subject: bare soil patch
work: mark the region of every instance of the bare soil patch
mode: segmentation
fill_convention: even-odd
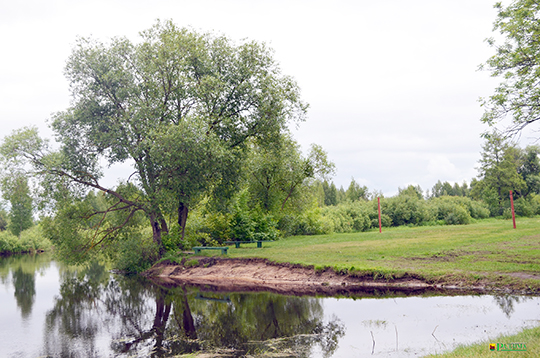
[[[189,260],[184,259],[180,265],[166,261],[156,265],[147,271],[144,275],[157,284],[168,287],[187,285],[194,285],[210,291],[267,291],[289,295],[378,295],[384,294],[395,295],[416,295],[428,292],[450,294],[462,294],[470,292],[494,291],[487,281],[477,285],[468,285],[462,281],[450,280],[443,282],[431,283],[419,278],[409,276],[397,279],[377,279],[368,275],[362,276],[358,274],[338,273],[331,269],[327,269],[322,271],[309,267],[285,263],[277,263],[264,259],[235,259],[216,257],[190,257]],[[509,287],[501,288],[508,292]]]

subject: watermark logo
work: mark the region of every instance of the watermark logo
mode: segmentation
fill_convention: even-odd
[[[526,344],[524,343],[490,343],[489,346],[490,351],[527,351]]]

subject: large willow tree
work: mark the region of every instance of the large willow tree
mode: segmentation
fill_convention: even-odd
[[[108,242],[138,211],[145,214],[152,228],[154,242],[162,248],[162,235],[170,230],[165,219],[173,210],[183,231],[190,206],[204,195],[227,195],[233,188],[250,142],[269,143],[287,131],[287,121],[303,120],[307,106],[300,100],[298,87],[292,79],[282,74],[270,50],[263,44],[255,42],[236,44],[226,37],[199,33],[175,26],[172,22],[157,22],[153,27],[140,33],[140,41],[135,43],[125,38],[115,38],[106,43],[91,39],[79,39],[68,60],[65,71],[72,92],[72,106],[53,116],[52,128],[61,147],[57,153],[46,152],[32,130],[20,131],[5,140],[3,152],[15,158],[25,158],[33,164],[35,172],[48,177],[49,191],[67,190],[81,194],[90,189],[104,192],[109,199],[107,208],[96,209],[85,218],[123,213],[124,220],[115,225],[103,226],[99,220],[93,227],[95,232],[81,248],[86,249]],[[132,163],[134,171],[126,174],[124,185],[114,188],[106,187],[100,182],[102,167],[125,162]]]

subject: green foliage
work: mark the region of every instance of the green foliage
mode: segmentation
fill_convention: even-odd
[[[163,246],[168,253],[174,253],[183,248],[184,247],[182,238],[181,233],[181,229],[178,225],[174,225],[170,228],[168,233],[162,236],[162,242]]]
[[[469,224],[471,220],[471,217],[467,209],[457,203],[450,200],[444,200],[448,197],[441,197],[438,203],[436,203],[436,220],[442,220],[448,225],[456,225]]]
[[[362,200],[368,200],[369,192],[368,193],[368,189],[365,185],[361,187],[354,179],[355,178],[351,178],[351,182],[346,192],[345,193],[346,198],[352,202]]]
[[[218,212],[209,212],[204,216],[205,229],[212,239],[218,242],[222,243],[230,239],[231,235],[231,215],[226,213]]]
[[[535,215],[536,213],[536,209],[537,209],[534,202],[530,199],[526,199],[522,197],[515,199],[514,202],[514,206],[515,214],[519,216],[527,217],[531,217]]]
[[[290,214],[283,215],[278,222],[277,227],[284,236],[299,235],[309,235],[328,234],[334,232],[334,224],[330,218],[324,215],[325,208],[321,209],[315,207],[314,209],[308,210],[298,215]]]
[[[245,208],[237,207],[233,216],[231,220],[231,227],[230,231],[232,240],[247,241],[253,240],[255,225],[254,221],[253,221],[249,211]]]
[[[26,251],[26,247],[19,239],[19,238],[8,231],[0,231],[0,254],[4,254],[21,253]]]
[[[531,194],[527,199],[528,199],[531,206],[535,215],[540,215],[540,195]]]
[[[287,204],[290,208],[296,206],[296,201],[301,200],[302,192],[306,190],[308,180],[317,177],[324,178],[334,172],[334,164],[328,160],[326,152],[319,146],[312,144],[307,158],[302,156],[299,144],[289,137],[284,135],[273,143],[263,143],[253,146],[246,170],[246,178],[248,190],[253,201],[266,213],[276,213],[285,209]]]
[[[398,196],[405,196],[416,197],[419,199],[423,199],[423,191],[419,185],[417,186],[409,185],[406,189],[398,188]]]
[[[51,250],[51,242],[42,235],[41,225],[36,225],[26,230],[21,232],[19,238],[8,231],[0,231],[0,254],[12,254]]]
[[[439,180],[432,188],[430,197],[451,196],[469,196],[470,188],[465,181],[461,186],[457,183],[453,185],[446,181],[443,183]]]
[[[397,196],[388,198],[381,198],[381,223],[383,227],[398,226],[411,226],[432,225],[436,223],[453,225],[470,223],[472,218],[480,219],[489,217],[489,211],[486,204],[467,197],[449,196],[436,197],[426,201],[421,196],[421,188],[410,186],[401,190]],[[366,231],[371,228],[379,228],[378,201],[374,199],[369,202],[365,201],[350,202],[346,201],[335,206],[329,206],[322,208],[321,213],[324,219],[331,223],[331,232],[343,233],[350,232]]]
[[[392,224],[392,220],[389,215],[381,213],[381,226],[384,227],[390,227]],[[379,213],[375,214],[370,213],[371,223],[371,227],[375,228],[379,228],[379,223],[378,214]]]
[[[248,203],[249,199],[249,194],[247,190],[243,190],[238,195],[231,214],[230,225],[230,239],[239,241],[262,240],[276,240],[279,236],[279,232],[276,228],[276,223],[272,215],[264,212],[259,207],[251,208]]]
[[[493,95],[486,99],[482,99],[482,105],[486,108],[482,120],[490,125],[494,125],[505,118],[511,118],[512,122],[507,129],[510,133],[518,132],[527,125],[536,121],[540,118],[540,89],[538,85],[540,70],[540,43],[538,39],[540,35],[540,23],[538,19],[540,15],[540,8],[537,1],[525,0],[515,0],[505,7],[499,2],[495,6],[498,12],[494,25],[494,31],[498,31],[504,39],[502,43],[497,43],[492,37],[486,41],[495,49],[495,54],[487,60],[485,66],[491,73],[493,77],[500,77],[502,81]]]
[[[43,234],[42,226],[39,224],[33,226],[30,228],[21,232],[19,236],[21,244],[25,247],[25,251],[48,251],[52,249],[52,244]]]
[[[10,202],[9,223],[8,228],[15,236],[19,236],[22,231],[30,228],[33,224],[33,205],[27,178],[19,174],[12,176],[4,177],[1,184],[3,197]]]
[[[337,233],[359,231],[367,231],[371,226],[371,220],[369,214],[370,205],[365,202],[347,202],[335,206],[327,207],[322,209],[322,215],[330,220],[333,225],[333,231]]]
[[[106,195],[102,193],[96,194],[90,192],[82,199],[72,198],[64,203],[56,212],[54,217],[46,217],[41,220],[44,234],[54,245],[55,251],[62,260],[71,263],[82,263],[102,254],[115,258],[118,242],[133,240],[139,240],[147,234],[144,230],[145,217],[135,212],[128,212],[121,210],[107,210],[117,206],[116,197]],[[119,185],[119,192],[125,192],[130,186]]]
[[[132,42],[126,38],[113,38],[108,44],[92,39],[79,39],[67,61],[65,71],[73,97],[72,106],[53,116],[52,129],[60,145],[58,151],[51,151],[33,128],[22,130],[5,139],[0,152],[6,160],[21,169],[30,168],[44,186],[40,189],[44,197],[54,200],[52,204],[46,204],[52,219],[48,224],[48,232],[63,255],[80,262],[91,251],[110,247],[130,233],[140,231],[138,216],[143,216],[161,253],[166,252],[161,239],[169,230],[166,218],[176,213],[183,235],[188,213],[203,198],[212,196],[226,201],[234,194],[242,175],[243,164],[252,143],[273,143],[287,132],[290,121],[303,121],[308,106],[301,101],[298,86],[292,78],[282,74],[271,50],[261,43],[245,41],[238,44],[223,36],[204,34],[178,27],[170,21],[159,22],[140,34],[140,41]],[[135,172],[126,174],[125,183],[115,188],[101,184],[102,165],[132,162]],[[105,208],[96,209],[83,200],[90,189],[106,193]],[[311,167],[306,170],[310,175],[316,169]]]
[[[492,216],[497,216],[502,214],[505,208],[510,208],[509,193],[510,190],[517,194],[526,188],[526,184],[518,170],[521,166],[522,162],[521,153],[520,149],[510,143],[498,133],[494,132],[486,136],[486,141],[483,147],[482,157],[480,161],[479,176],[479,181],[475,182],[471,192],[471,196],[476,199],[482,199],[488,206]]]
[[[159,247],[150,239],[145,239],[136,237],[128,240],[123,240],[116,245],[117,253],[114,258],[114,267],[127,273],[139,273],[144,271],[151,267],[159,258]]]
[[[522,165],[518,168],[518,172],[522,177],[527,185],[524,191],[523,190],[523,195],[536,194],[540,193],[540,147],[536,146],[527,146],[523,152],[522,157]]]
[[[471,217],[475,219],[484,219],[489,217],[490,211],[488,207],[484,202],[480,201],[476,201],[469,198],[467,198],[462,201],[464,205],[468,210]]]
[[[337,205],[338,204],[337,191],[335,184],[333,182],[329,185],[327,181],[325,180],[322,185],[324,193],[324,204],[327,206]]]
[[[204,206],[193,209],[190,214],[190,219],[186,225],[184,239],[182,240],[181,238],[179,225],[174,224],[169,232],[176,236],[171,236],[176,239],[170,248],[171,252],[176,252],[179,250],[189,250],[196,246],[220,246],[224,241],[228,240],[228,237],[219,236],[216,227],[223,228],[223,225],[229,225],[227,221],[223,222],[218,221],[221,217],[226,219],[227,215],[222,215],[218,213],[206,214]],[[169,234],[166,238],[171,237]],[[228,226],[225,229],[229,230]],[[213,233],[217,236],[212,236]]]
[[[195,259],[191,259],[193,260],[189,260],[184,263],[184,266],[189,268],[190,267],[194,267],[199,266],[199,261]]]
[[[431,221],[433,219],[424,200],[420,199],[417,191],[414,190],[410,192],[408,191],[395,197],[381,199],[381,210],[392,219],[392,226],[411,225],[419,225],[425,222]]]
[[[466,197],[446,196],[443,196],[434,198],[429,201],[429,208],[433,216],[434,220],[442,220],[446,225],[469,224],[472,218],[478,219],[487,218],[489,215],[489,211],[486,205]]]
[[[0,208],[0,231],[5,231],[8,227],[8,215],[5,210]]]
[[[207,246],[212,247],[217,246],[221,246],[221,243],[216,240],[212,239],[208,233],[204,232],[196,231],[198,232],[192,232],[188,230],[183,241],[183,249],[188,250],[195,246]]]

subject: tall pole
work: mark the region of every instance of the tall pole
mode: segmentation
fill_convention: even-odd
[[[515,213],[514,206],[512,190],[509,191],[510,194],[511,208],[513,223],[513,228],[516,229]]]
[[[379,230],[380,234],[382,232],[381,215],[380,198],[379,196],[378,199],[378,210],[379,226]]]

